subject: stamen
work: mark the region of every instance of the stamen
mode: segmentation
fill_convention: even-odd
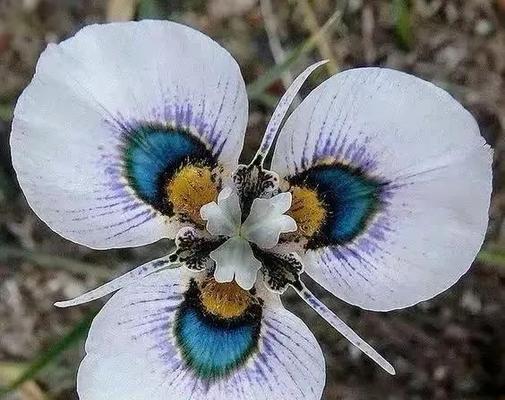
[[[334,328],[338,331],[355,346],[374,361],[387,372],[392,375],[396,374],[394,367],[367,343],[320,301],[300,282],[300,283],[295,289],[302,299],[310,306]]]
[[[287,213],[289,215],[295,220],[298,226],[298,231],[302,236],[310,237],[317,233],[325,221],[327,214],[324,204],[319,197],[316,191],[302,186],[293,186],[291,190],[293,198],[291,207]]]
[[[200,299],[206,311],[219,317],[228,319],[240,317],[245,312],[252,302],[256,301],[254,297],[250,292],[243,289],[235,282],[223,283],[216,282],[212,277],[202,284],[200,291]]]
[[[177,268],[180,265],[169,262],[169,256],[166,256],[147,263],[140,266],[101,286],[75,298],[68,300],[54,303],[55,307],[64,308],[79,305],[93,301],[110,294],[125,287],[142,278],[165,269]]]
[[[172,204],[175,212],[182,214],[190,218],[195,223],[203,223],[199,213],[202,206],[213,201],[217,198],[218,192],[217,185],[213,178],[211,168],[206,166],[191,165],[187,165],[182,168],[170,179],[166,185],[166,194],[169,200]]]
[[[330,60],[324,60],[314,64],[303,71],[294,81],[286,91],[282,97],[273,113],[268,125],[260,147],[251,163],[252,164],[262,165],[264,160],[270,149],[277,135],[280,126],[291,104],[305,81],[313,71],[322,65],[326,64]]]

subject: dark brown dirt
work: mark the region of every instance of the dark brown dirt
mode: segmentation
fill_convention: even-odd
[[[161,243],[144,248],[98,252],[67,242],[44,226],[27,206],[11,168],[8,141],[11,113],[17,97],[30,79],[38,56],[47,43],[62,40],[86,24],[105,21],[108,2],[104,0],[0,0],[0,253],[0,306],[0,384],[5,383],[12,368],[20,368],[55,341],[95,305],[63,311],[52,307],[53,301],[75,295],[118,273],[164,252],[169,243]],[[385,314],[362,311],[338,301],[312,284],[312,288],[342,317],[396,366],[398,375],[393,377],[387,375],[365,358],[294,297],[287,297],[288,307],[303,317],[321,342],[328,364],[328,376],[324,399],[368,400],[381,399],[505,399],[505,265],[476,264],[455,287],[434,299],[409,309]],[[495,182],[488,241],[496,246],[505,246],[503,223],[505,207],[505,133],[505,2],[486,0],[419,0],[410,2],[411,42],[406,44],[397,38],[391,1],[352,0],[342,22],[325,37],[335,64],[341,69],[365,65],[388,66],[413,73],[446,88],[476,116],[484,136],[495,149]],[[155,13],[192,25],[218,40],[236,56],[249,83],[274,64],[260,7],[255,0],[211,0],[204,2],[194,1],[144,2],[137,16]],[[26,399],[75,399],[75,375],[82,352],[82,343],[72,349],[11,398]],[[298,1],[274,2],[274,15],[281,42],[286,51],[295,48],[310,35],[309,19]],[[5,248],[41,252],[108,267],[75,272],[50,263],[43,268],[25,255],[7,257]],[[272,108],[253,102],[245,156],[258,144]],[[318,22],[321,26],[339,3],[333,0],[310,1]],[[321,46],[292,67],[294,74],[314,60],[322,58]],[[271,95],[282,94],[280,80],[268,90]],[[156,9],[146,7],[147,3],[161,5]]]

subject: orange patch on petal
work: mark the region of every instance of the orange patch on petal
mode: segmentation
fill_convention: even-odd
[[[316,191],[306,187],[294,186],[291,188],[292,198],[292,204],[287,213],[290,216],[296,221],[298,228],[298,232],[304,236],[309,237],[313,236],[321,227],[327,215],[323,202],[320,200]]]
[[[209,167],[192,165],[188,165],[181,168],[166,185],[166,193],[170,202],[173,206],[174,212],[185,215],[195,222],[201,224],[203,221],[200,216],[200,210],[202,206],[216,200],[218,193],[217,185],[213,178],[212,171]]]
[[[202,285],[200,292],[200,299],[205,310],[210,313],[219,317],[227,319],[240,317],[255,300],[254,296],[250,292],[243,289],[235,282],[223,283],[217,283],[214,279],[210,279]]]

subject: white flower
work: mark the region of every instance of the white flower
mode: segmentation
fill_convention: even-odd
[[[239,67],[229,53],[206,36],[190,28],[170,22],[144,21],[86,27],[72,38],[57,45],[50,45],[40,58],[34,78],[20,98],[15,111],[11,140],[13,162],[22,188],[32,208],[52,229],[72,241],[97,249],[138,246],[165,238],[176,239],[176,252],[146,264],[76,299],[56,304],[63,307],[80,304],[117,291],[94,320],[78,376],[78,393],[82,400],[179,400],[320,399],[325,380],[324,357],[313,335],[301,320],[283,308],[279,296],[290,286],[320,315],[389,373],[395,369],[306,289],[301,279],[303,271],[342,300],[368,310],[386,311],[406,307],[430,298],[450,287],[468,270],[485,237],[491,188],[491,154],[472,116],[446,92],[425,81],[397,71],[378,68],[353,69],[335,75],[314,90],[279,128],[292,100],[310,73],[322,63],[315,64],[302,73],[286,92],[275,110],[257,154],[249,165],[238,165],[247,123],[247,95]],[[280,130],[269,171],[263,163]]]
[[[239,196],[229,188],[224,188],[218,196],[218,203],[214,202],[204,205],[200,211],[202,218],[207,221],[206,229],[212,235],[229,237],[229,239],[209,254],[215,262],[214,278],[219,283],[236,281],[239,286],[246,290],[251,290],[256,282],[257,271],[261,269],[261,262],[255,258],[249,242],[254,244],[263,249],[271,249],[278,244],[281,233],[295,232],[297,228],[295,220],[287,215],[283,215],[291,208],[291,193],[281,193],[267,199],[259,198],[254,199],[249,214],[243,223]]]

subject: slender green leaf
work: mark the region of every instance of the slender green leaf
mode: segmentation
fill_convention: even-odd
[[[92,321],[96,314],[96,310],[89,313],[80,321],[65,335],[61,339],[55,343],[44,352],[38,356],[16,380],[8,385],[8,387],[0,391],[0,399],[20,387],[24,383],[35,378],[40,372],[54,362],[67,350],[80,343],[88,331]]]
[[[163,0],[140,0],[137,9],[138,19],[165,19],[168,17],[167,8],[167,2]]]
[[[273,82],[280,78],[283,73],[302,56],[310,52],[316,46],[317,42],[322,35],[327,32],[336,25],[336,21],[340,20],[342,14],[340,10],[336,10],[330,17],[317,33],[308,38],[308,39],[295,49],[290,52],[283,63],[274,66],[259,77],[247,87],[249,98],[252,100],[265,101],[263,94]]]
[[[393,13],[395,28],[396,37],[398,43],[402,48],[407,50],[411,48],[413,43],[413,34],[411,22],[411,12],[409,2],[409,0],[393,0],[392,5],[393,9]]]
[[[494,266],[499,267],[505,267],[505,250],[493,249],[485,249],[480,251],[477,257],[477,260],[483,263]]]

